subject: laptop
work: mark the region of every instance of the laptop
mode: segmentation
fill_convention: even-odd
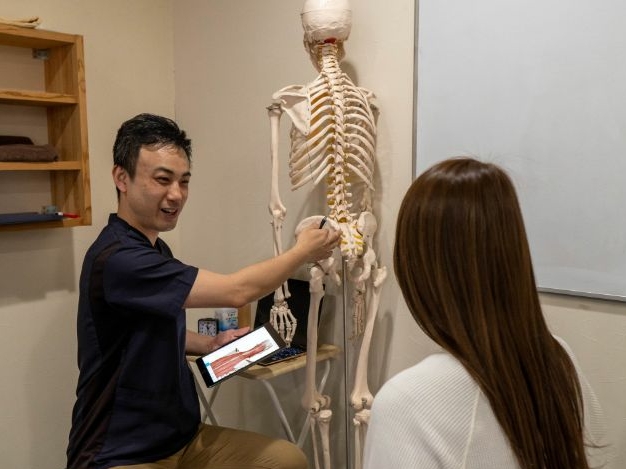
[[[291,296],[287,299],[287,303],[291,312],[297,321],[297,327],[290,346],[283,349],[268,358],[261,360],[258,364],[266,366],[282,361],[298,357],[306,353],[307,339],[308,314],[310,301],[309,282],[307,281],[295,279],[288,279],[288,286]],[[256,311],[254,328],[259,327],[270,320],[270,312],[274,302],[274,292],[258,300]],[[322,308],[322,301],[320,301],[318,313],[318,327]]]

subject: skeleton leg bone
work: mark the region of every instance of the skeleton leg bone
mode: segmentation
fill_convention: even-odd
[[[362,461],[361,459],[363,446],[365,441],[366,432],[369,421],[370,415],[369,409],[363,409],[356,413],[353,419],[353,424],[355,428],[354,441],[354,468],[357,469],[362,467]]]
[[[318,418],[317,420],[318,413],[309,412],[310,420],[309,418],[310,424],[310,432],[312,440],[314,461],[315,469],[320,469],[319,454],[319,450],[317,442],[318,440],[316,435]]]
[[[374,270],[372,277],[372,285],[369,290],[371,294],[367,306],[367,320],[361,344],[359,356],[356,368],[354,387],[350,397],[350,403],[355,412],[355,423],[358,422],[355,426],[355,438],[362,444],[365,440],[366,433],[369,420],[369,413],[373,400],[373,396],[369,389],[367,379],[367,370],[370,346],[373,329],[374,324],[380,301],[380,294],[382,289],[382,285],[387,277],[387,271],[385,266]],[[355,465],[355,469],[360,469],[360,465]]]
[[[332,416],[332,411],[328,409],[323,409],[318,414],[318,426],[322,443],[323,451],[323,460],[325,469],[331,469],[330,456],[330,423]]]
[[[367,281],[370,279],[372,266],[375,266],[377,262],[375,253],[372,247],[373,237],[378,227],[376,217],[369,211],[361,212],[357,221],[357,230],[361,234],[363,242],[365,246],[365,252],[362,257],[358,261],[358,267],[351,268],[351,275],[350,280],[354,286],[352,297],[353,305],[353,338],[362,335],[364,331],[365,317],[365,296],[367,289]]]
[[[330,449],[329,428],[332,412],[329,407],[331,401],[329,395],[323,395],[318,391],[316,381],[318,330],[317,326],[319,306],[324,294],[323,279],[328,272],[334,279],[338,277],[334,267],[335,261],[333,256],[312,265],[309,271],[310,277],[309,284],[310,298],[307,328],[307,350],[305,370],[305,391],[301,401],[303,408],[309,412],[311,423],[311,434],[315,455],[316,469],[319,469],[319,462],[316,426],[319,430],[319,438],[321,439],[324,468],[330,469]],[[296,236],[304,227],[312,225],[318,226],[323,217],[315,216],[302,220],[296,228]],[[329,228],[337,229],[337,224],[332,220],[328,220]]]
[[[322,410],[324,414],[324,421],[329,422],[333,414],[330,408],[330,397],[319,393],[316,387],[317,344],[318,340],[317,327],[319,305],[324,294],[323,283],[324,269],[317,263],[310,270],[310,303],[308,316],[306,365],[305,378],[305,391],[301,401],[303,408],[309,412],[311,419],[311,433],[315,454],[316,469],[319,469],[319,464],[317,440],[318,436],[315,430],[316,424],[321,424],[320,419]],[[321,438],[325,469],[329,469],[330,453],[329,444],[322,434]]]
[[[316,373],[316,363],[318,336],[317,332],[318,308],[324,293],[322,280],[324,276],[324,270],[317,264],[310,269],[310,293],[311,291],[307,333],[307,354],[305,380],[305,392],[301,400],[304,409],[317,411],[330,405],[330,397],[320,395],[317,390],[315,377]]]

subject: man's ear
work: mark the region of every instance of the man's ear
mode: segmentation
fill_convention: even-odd
[[[120,166],[113,166],[112,174],[114,182],[117,188],[120,192],[125,193],[127,188],[128,174],[126,170]]]

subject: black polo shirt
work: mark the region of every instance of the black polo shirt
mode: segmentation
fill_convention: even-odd
[[[159,238],[154,247],[143,234],[112,213],[107,224],[86,254],[81,275],[77,325],[79,378],[67,453],[68,469],[97,468],[143,463],[158,460],[173,454],[189,442],[197,430],[200,420],[199,408],[193,378],[185,357],[186,315],[182,306],[197,276],[198,269],[175,260],[168,246]]]

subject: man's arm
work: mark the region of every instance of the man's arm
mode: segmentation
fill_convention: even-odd
[[[258,299],[275,290],[301,265],[307,262],[315,262],[329,257],[339,241],[341,232],[315,228],[304,229],[299,235],[295,246],[276,257],[251,265],[231,274],[220,274],[200,269],[184,305],[188,308],[199,307],[240,307]]]
[[[196,355],[203,356],[216,349],[249,332],[250,328],[248,327],[238,328],[220,332],[217,336],[209,336],[197,333],[190,330],[186,330],[186,340],[185,351],[187,355]]]

